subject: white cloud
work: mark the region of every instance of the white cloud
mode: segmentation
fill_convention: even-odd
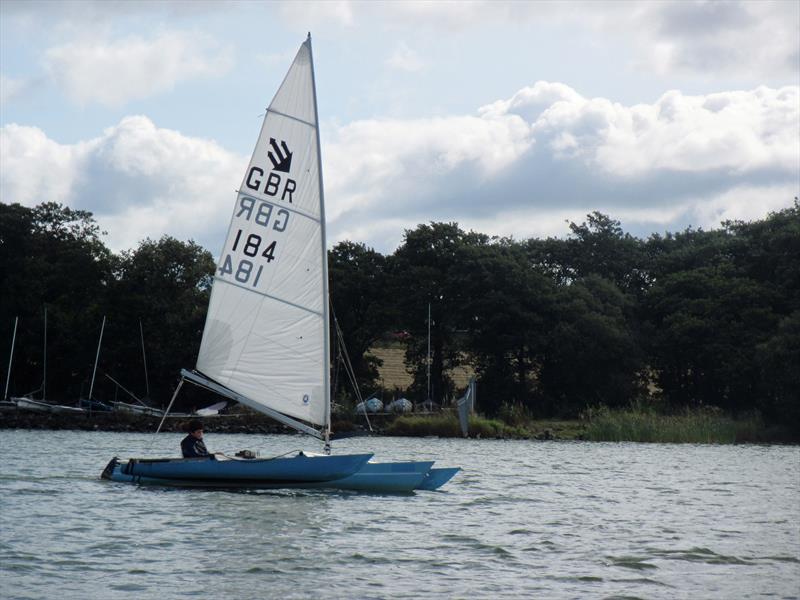
[[[331,131],[331,137],[325,145],[325,178],[331,205],[328,214],[334,217],[352,208],[362,209],[401,196],[424,196],[456,171],[466,166],[477,180],[489,180],[517,160],[533,143],[528,125],[517,115],[504,115],[500,117],[480,117],[466,116],[412,120],[376,120],[358,121]]]
[[[704,96],[686,96],[677,91],[668,92],[651,105],[624,106],[603,98],[585,99],[575,94],[562,96],[540,113],[533,126],[533,134],[539,141],[549,144],[555,156],[561,158],[578,158],[594,164],[615,176],[630,177],[661,170],[696,172],[715,170],[744,173],[765,169],[793,170],[800,163],[800,94],[797,86],[774,89],[761,87],[755,90],[718,93]],[[505,113],[495,108],[485,109],[492,114],[508,114],[529,108],[525,101],[509,102]],[[538,83],[524,95],[536,106],[540,106],[538,88],[550,89],[554,84]]]
[[[792,82],[797,81],[800,59],[797,42],[800,19],[800,2],[782,0],[736,1],[677,0],[654,2],[603,1],[591,0],[563,2],[522,2],[511,0],[474,0],[467,2],[416,1],[412,2],[369,2],[316,0],[307,2],[282,2],[282,14],[293,24],[306,24],[310,16],[320,23],[335,23],[349,28],[370,26],[375,21],[389,29],[426,28],[437,33],[443,31],[465,31],[495,25],[510,27],[527,24],[581,27],[605,37],[620,37],[632,45],[635,57],[630,66],[662,74],[687,73],[707,77],[723,74],[752,77],[790,77]]]
[[[540,82],[468,115],[412,120],[365,120],[323,128],[323,151],[330,244],[342,239],[360,240],[388,253],[401,241],[403,230],[432,220],[453,221],[488,234],[525,237],[567,234],[566,220],[578,221],[596,209],[621,220],[625,229],[639,235],[693,225],[711,228],[724,219],[754,219],[789,204],[800,188],[800,112],[797,87],[769,88],[692,96],[670,91],[651,105],[626,106],[603,98],[587,99],[564,84]],[[0,130],[0,192],[4,201],[33,205],[49,199],[94,212],[115,250],[135,246],[140,239],[165,234],[195,239],[215,253],[220,245],[246,161],[212,141],[189,137],[172,130],[157,128],[147,117],[127,117],[95,138],[72,145],[58,144],[37,128],[9,125]]]
[[[785,207],[789,204],[788,200],[798,195],[798,181],[794,184],[779,184],[762,186],[748,185],[737,186],[707,198],[700,198],[691,205],[690,212],[693,223],[704,228],[711,228],[726,220],[737,220],[748,221],[764,217],[768,212],[777,211]]]
[[[75,101],[83,105],[95,103],[110,106],[120,106],[131,100],[140,99],[172,89],[179,82],[192,79],[220,75],[232,67],[233,61],[231,48],[221,46],[208,36],[202,34],[179,32],[164,32],[148,40],[134,36],[112,42],[96,41],[80,41],[50,48],[45,52],[44,59],[46,69],[57,84]]]
[[[61,145],[49,139],[39,129],[11,124],[0,129],[0,154],[3,158],[0,174],[0,192],[4,202],[18,202],[29,207],[45,201],[55,201],[93,212],[102,228],[109,232],[107,242],[114,251],[134,247],[141,239],[169,234],[182,239],[195,238],[216,253],[216,245],[229,219],[236,188],[247,163],[245,158],[226,151],[214,142],[185,136],[175,131],[157,128],[146,116],[125,117],[119,124],[106,130],[99,137],[73,145]]]
[[[280,3],[280,11],[283,17],[291,24],[303,27],[326,25],[331,23],[350,28],[355,22],[356,5],[348,0],[320,0],[300,1],[291,0]]]
[[[47,137],[45,133],[36,127],[27,127],[11,124],[0,129],[0,188],[0,194],[4,202],[17,202],[30,206],[46,201],[63,202],[67,201],[83,170],[84,158],[92,142],[73,145],[61,145]]]
[[[687,71],[701,74],[721,71],[759,77],[766,75],[789,75],[796,81],[800,62],[797,41],[800,19],[800,3],[777,0],[756,2],[700,2],[654,2],[641,4],[634,19],[635,28],[624,30],[635,32],[636,38],[648,58],[645,68],[654,68],[661,73]]]
[[[621,219],[638,233],[695,225],[712,228],[725,218],[756,218],[785,205],[797,194],[800,176],[800,90],[793,86],[692,96],[670,91],[652,104],[627,106],[602,98],[587,99],[564,84],[541,82],[479,109],[478,116],[458,116],[434,119],[357,121],[326,132],[326,172],[328,211],[334,239],[353,235],[389,251],[398,230],[432,220],[453,220],[486,233],[524,237],[566,232],[565,219],[578,220],[591,211],[600,210]]]
[[[392,68],[408,72],[417,72],[421,71],[425,68],[425,64],[418,54],[413,50],[404,42],[400,42],[397,46],[392,54],[386,61],[386,65]]]

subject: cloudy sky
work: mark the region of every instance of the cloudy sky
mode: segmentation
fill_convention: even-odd
[[[456,221],[466,229],[520,238],[568,234],[567,220],[579,221],[596,209],[620,220],[626,230],[640,236],[692,227],[714,228],[723,219],[753,219],[790,205],[800,191],[800,3],[796,2],[336,2],[48,2],[0,0],[0,200],[32,206],[47,200],[94,212],[113,250],[135,247],[141,239],[167,234],[197,241],[216,254],[223,243],[235,197],[267,106],[307,31],[313,32],[330,243],[349,238],[389,253],[401,242],[404,230],[429,221]]]

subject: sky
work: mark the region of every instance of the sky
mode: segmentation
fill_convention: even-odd
[[[29,1],[0,0],[0,201],[33,206],[49,200],[94,213],[110,249],[120,251],[166,234],[199,243],[216,255],[222,247],[238,189],[256,141],[265,110],[308,31],[312,34],[317,83],[329,246],[347,238],[389,254],[402,242],[405,230],[433,221],[457,222],[463,229],[518,239],[569,235],[568,221],[581,223],[589,212],[600,211],[620,221],[625,231],[641,237],[693,227],[711,230],[727,219],[753,220],[789,206],[800,193],[800,2],[650,2],[353,2]]]

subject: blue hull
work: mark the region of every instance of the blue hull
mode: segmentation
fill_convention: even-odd
[[[460,468],[432,468],[426,475],[426,477],[417,489],[431,491],[436,490],[450,480],[455,474],[461,470]]]
[[[314,485],[314,487],[333,489],[351,490],[371,492],[408,493],[420,488],[431,469],[434,461],[410,461],[408,462],[376,463],[368,462],[357,472],[347,477],[337,480]]]
[[[131,459],[123,462],[113,459],[102,474],[103,478],[121,482],[174,486],[197,487],[258,488],[290,487],[294,484],[311,484],[341,479],[359,471],[373,454],[362,454],[331,456],[308,456],[301,453],[293,457],[266,459],[219,459],[215,457],[180,459]]]
[[[373,455],[364,454],[333,456],[307,455],[301,453],[291,458],[259,459],[200,458],[194,459],[132,459],[120,462],[115,458],[108,465],[102,475],[104,479],[121,482],[179,487],[262,489],[291,488],[296,489],[332,489],[384,493],[408,493],[417,490],[435,490],[452,478],[460,469],[456,468],[433,469],[433,461],[418,461],[379,463],[367,462]]]

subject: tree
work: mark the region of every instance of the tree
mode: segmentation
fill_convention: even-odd
[[[371,390],[377,386],[379,360],[366,353],[388,329],[392,320],[391,303],[386,300],[387,274],[387,258],[363,244],[344,241],[336,245],[328,254],[331,301],[358,384],[362,389]],[[330,346],[335,349],[339,346],[335,343]],[[337,340],[334,330],[332,339]]]
[[[115,281],[110,292],[108,343],[104,355],[109,358],[103,363],[109,374],[130,389],[144,395],[144,381],[139,330],[140,318],[144,330],[152,395],[163,404],[168,400],[181,368],[192,367],[196,360],[204,326],[215,265],[210,253],[192,241],[183,242],[165,235],[158,242],[146,238],[136,250],[122,252],[115,264]]]
[[[549,279],[529,266],[523,246],[509,239],[503,239],[491,244],[473,246],[466,249],[461,270],[465,301],[460,310],[468,330],[468,336],[465,346],[479,375],[481,384],[480,407],[489,414],[496,414],[504,403],[521,404],[537,412],[543,412],[537,402],[538,377],[549,333],[555,287]]]
[[[31,209],[16,204],[0,206],[0,282],[4,291],[0,304],[4,339],[9,339],[14,317],[20,316],[14,372],[16,393],[23,393],[40,387],[42,379],[44,308],[48,307],[48,355],[56,359],[48,362],[48,389],[55,391],[63,401],[77,400],[82,382],[93,357],[93,343],[96,333],[90,322],[99,324],[111,276],[111,254],[100,239],[102,233],[89,212],[71,209],[55,203],[45,203]]]
[[[622,290],[639,295],[649,284],[649,276],[646,266],[647,261],[642,241],[622,231],[621,223],[597,211],[587,215],[587,220],[579,225],[573,222],[568,223],[572,235],[567,239],[528,240],[527,247],[532,265],[538,269],[553,276],[559,284],[567,284],[576,279],[593,275],[598,275],[612,282]]]
[[[431,309],[431,398],[440,402],[452,396],[455,387],[447,372],[461,362],[462,356],[456,340],[458,331],[467,329],[460,310],[465,300],[465,290],[462,284],[461,269],[470,267],[464,263],[465,248],[488,244],[488,237],[482,234],[462,231],[456,223],[430,223],[405,232],[404,242],[395,252],[391,263],[392,291],[397,317],[397,328],[407,331],[410,335],[406,356],[407,365],[414,376],[412,391],[420,399],[427,398],[427,317],[429,304]]]
[[[775,309],[783,315],[788,315],[794,311],[800,310],[800,203],[796,198],[793,206],[771,214],[765,219],[750,222],[728,221],[723,223],[725,233],[729,241],[728,252],[738,274],[772,288],[777,293]]]
[[[730,410],[739,410],[753,405],[759,380],[758,365],[754,359],[756,348],[776,326],[777,318],[772,309],[775,299],[772,291],[750,279],[737,276],[731,263],[722,262],[718,265],[676,272],[662,277],[648,294],[646,309],[653,331],[650,341],[651,364],[657,369],[659,384],[668,400],[681,405],[694,404],[717,405]]]
[[[760,401],[759,405],[766,417],[775,422],[783,423],[794,429],[795,433],[800,433],[800,311],[796,311],[782,319],[773,335],[757,347],[757,359],[763,374],[762,385],[759,396]]]
[[[542,393],[549,402],[549,413],[574,417],[585,407],[595,405],[618,406],[626,404],[641,393],[642,383],[639,375],[644,368],[643,357],[635,331],[631,326],[629,316],[633,309],[633,298],[623,292],[612,282],[597,275],[590,275],[560,289],[555,299],[554,324],[549,338],[541,371]]]

